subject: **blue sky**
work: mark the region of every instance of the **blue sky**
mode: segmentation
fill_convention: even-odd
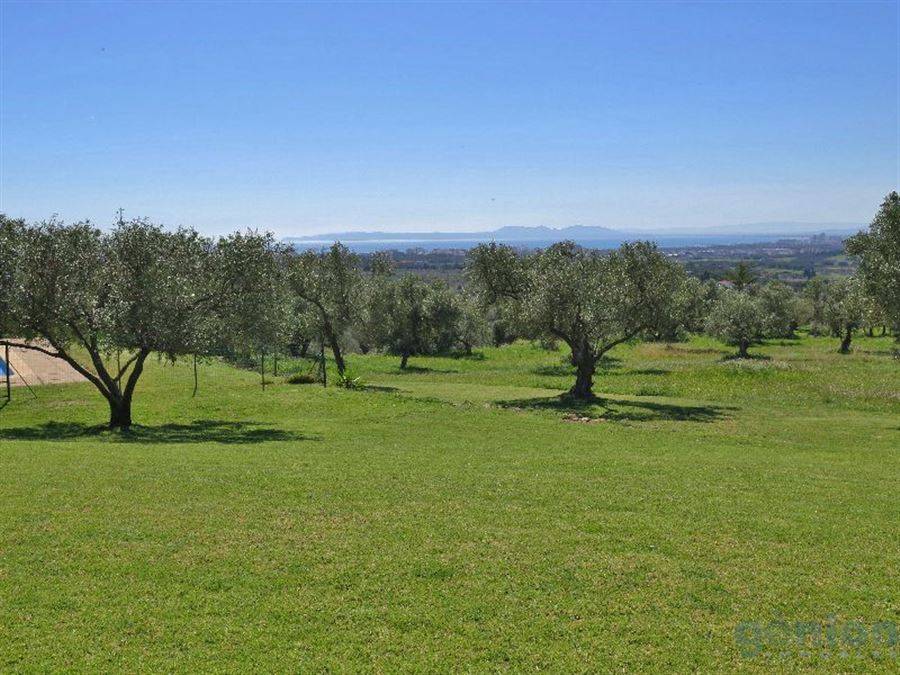
[[[171,225],[192,225],[210,234],[255,226],[286,235],[358,229],[463,231],[509,225],[600,225],[623,228],[704,227],[764,221],[868,222],[883,196],[900,181],[900,12],[898,2],[767,2],[421,3],[1,2],[0,209],[12,216],[112,222],[117,207]]]

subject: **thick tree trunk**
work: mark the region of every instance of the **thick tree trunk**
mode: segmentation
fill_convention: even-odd
[[[407,366],[409,355],[410,354],[404,353],[402,354],[401,355],[401,359],[400,368],[404,370]]]
[[[132,424],[131,409],[131,397],[126,398],[109,398],[110,412],[109,429],[115,429],[126,430],[130,428]]]
[[[593,380],[594,368],[593,364],[580,364],[577,370],[575,384],[569,389],[569,395],[578,399],[589,399],[593,398]]]
[[[467,357],[472,355],[472,344],[466,341],[462,341],[462,342],[464,349],[464,353]]]
[[[15,345],[21,348],[33,350],[64,361],[89,382],[94,385],[107,401],[110,408],[109,429],[127,429],[132,425],[131,408],[134,391],[143,370],[146,359],[150,353],[148,349],[141,349],[113,374],[108,369],[97,346],[97,340],[95,336],[80,341],[87,352],[94,367],[94,371],[74,358],[66,350],[63,346],[50,335],[44,335],[46,341],[50,344],[50,348],[31,344]],[[121,386],[121,381],[130,367],[130,369],[124,390]]]
[[[585,344],[578,348],[572,350],[572,359],[576,367],[576,382],[570,389],[568,393],[571,397],[578,399],[585,400],[593,398],[593,376],[595,372],[596,363],[597,359],[591,351]]]
[[[839,353],[846,354],[850,352],[850,348],[852,340],[852,328],[848,327],[846,330],[839,349]]]
[[[150,353],[143,349],[137,356],[122,393],[117,397],[114,392],[108,399],[110,403],[110,428],[126,430],[130,428],[132,424],[131,412],[133,395],[138,381],[141,376],[146,358]]]
[[[745,340],[740,340],[738,345],[739,351],[739,358],[749,358],[748,347],[749,349],[749,341]]]

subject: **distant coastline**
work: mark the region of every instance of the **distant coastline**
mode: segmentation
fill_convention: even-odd
[[[604,249],[615,248],[625,241],[653,240],[662,248],[671,247],[705,246],[761,243],[818,236],[848,236],[863,228],[862,224],[836,223],[771,223],[729,227],[714,231],[665,230],[655,231],[619,231],[606,228],[578,226],[556,229],[545,227],[506,227],[491,231],[459,233],[436,232],[420,233],[348,232],[298,237],[287,237],[282,240],[299,248],[322,248],[339,241],[353,250],[362,253],[386,249],[471,249],[479,244],[493,241],[525,249],[545,247],[562,240],[570,240],[589,248]]]

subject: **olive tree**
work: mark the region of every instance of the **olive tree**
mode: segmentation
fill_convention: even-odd
[[[24,220],[7,218],[4,214],[0,214],[0,337],[10,335],[15,332],[10,304],[13,297],[16,284],[16,259],[26,227]]]
[[[764,337],[765,322],[763,309],[760,300],[745,292],[734,290],[726,290],[712,307],[706,323],[706,332],[730,345],[738,347],[738,355],[742,358],[749,358],[748,350],[750,346]]]
[[[26,341],[15,346],[40,352],[66,362],[99,390],[109,404],[109,428],[127,429],[132,424],[132,399],[147,358],[155,351],[171,358],[203,349],[207,313],[213,300],[209,293],[211,243],[191,230],[166,231],[144,220],[120,221],[112,231],[106,234],[87,221],[70,225],[54,220],[16,228],[14,256],[3,277],[7,317],[5,330]],[[119,349],[128,353],[125,361],[114,368],[103,358]],[[9,227],[4,226],[4,238],[9,236]],[[0,241],[0,249],[10,244]]]
[[[897,339],[900,340],[900,195],[895,191],[887,195],[871,224],[868,231],[859,233],[848,239],[846,246],[847,252],[857,257],[859,261],[858,277],[866,294],[872,297],[884,313],[889,323],[894,327]]]
[[[685,339],[690,332],[701,332],[710,308],[721,292],[721,286],[714,281],[702,281],[695,277],[688,277],[672,297],[672,310],[660,316],[647,333],[647,339],[654,341],[676,342]]]
[[[272,234],[248,231],[234,233],[218,240],[214,249],[213,286],[217,302],[212,313],[214,332],[209,341],[216,351],[237,355],[246,359],[258,358],[263,371],[266,355],[279,352],[289,341],[289,300],[285,281],[286,273],[284,261],[286,250],[276,242]]]
[[[598,361],[614,346],[637,338],[657,324],[661,317],[676,313],[673,301],[687,277],[683,269],[660,253],[656,246],[647,242],[625,243],[616,251],[605,254],[580,248],[572,242],[562,242],[529,256],[520,256],[509,246],[485,243],[472,251],[468,273],[481,292],[483,302],[503,304],[505,315],[513,320],[523,336],[545,340],[560,340],[568,346],[576,371],[576,381],[567,394],[578,399],[593,398],[593,379]]]
[[[839,352],[843,354],[849,353],[854,331],[858,329],[864,321],[867,305],[862,284],[856,277],[836,279],[829,284],[825,303],[824,316],[834,336],[841,338]]]
[[[474,347],[482,345],[488,342],[490,334],[489,325],[484,313],[473,296],[466,293],[455,295],[454,300],[457,309],[456,314],[455,339],[461,346],[466,357],[471,355]]]
[[[763,316],[764,331],[768,337],[779,338],[793,338],[800,321],[802,309],[798,296],[788,285],[780,281],[772,281],[758,289],[756,296],[758,297]]]
[[[362,289],[362,277],[357,256],[340,243],[335,243],[326,251],[319,253],[310,250],[290,256],[287,264],[289,286],[299,303],[294,303],[295,311],[310,313],[323,343],[331,349],[338,372],[343,378],[346,368],[341,342],[345,334],[357,319]]]
[[[361,352],[365,354],[380,344],[383,339],[386,318],[390,308],[394,269],[393,261],[386,252],[376,252],[371,257],[369,274],[364,276],[361,289],[358,317],[352,328],[353,335]]]
[[[813,335],[820,335],[825,330],[827,323],[825,316],[825,308],[828,286],[828,282],[824,277],[816,276],[808,280],[803,289],[803,297],[808,306],[808,314],[810,322],[810,333]]]
[[[372,321],[370,333],[376,345],[388,353],[399,356],[401,369],[405,369],[411,356],[445,353],[449,351],[457,339],[459,312],[457,301],[445,283],[435,281],[430,283],[411,273],[395,277],[382,277],[377,280],[376,291],[370,297],[369,315]]]

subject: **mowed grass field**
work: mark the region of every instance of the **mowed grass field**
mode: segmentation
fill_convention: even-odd
[[[836,339],[805,338],[760,346],[753,361],[728,361],[729,350],[710,340],[618,347],[595,378],[603,404],[571,409],[554,398],[573,381],[563,356],[522,342],[467,358],[413,358],[406,373],[394,357],[349,355],[352,369],[369,387],[359,391],[277,382],[262,392],[258,375],[217,363],[201,365],[199,395],[193,399],[190,364],[151,364],[135,398],[135,431],[127,437],[89,429],[106,420],[106,406],[89,384],[38,388],[36,399],[20,389],[0,412],[0,671],[56,671],[505,672],[796,672],[896,672],[899,657],[869,643],[829,655],[766,643],[756,652],[734,632],[744,622],[900,623],[900,363],[890,357],[891,340],[858,338],[853,355],[838,356]]]

